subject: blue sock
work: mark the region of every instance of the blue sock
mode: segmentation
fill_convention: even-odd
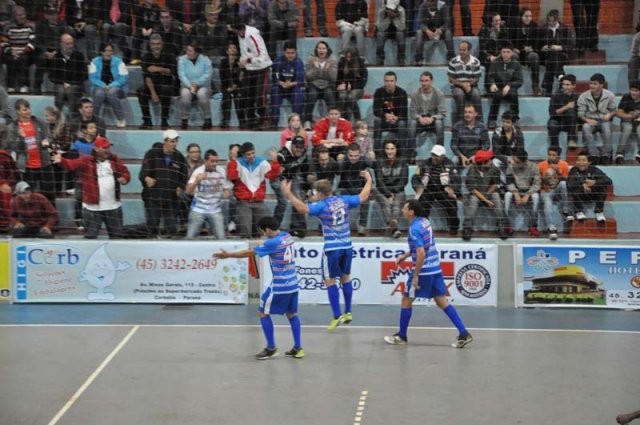
[[[412,309],[411,307],[409,308],[401,308],[400,321],[400,328],[398,334],[403,337],[406,338],[407,336],[407,332],[410,321],[412,314]]]
[[[453,305],[450,304],[443,310],[458,330],[460,335],[467,335],[468,333],[462,320],[459,316],[456,309]]]
[[[267,316],[260,318],[261,325],[267,342],[267,348],[271,349],[275,349],[274,328],[273,323],[271,317],[267,315]]]
[[[338,286],[335,284],[328,287],[327,290],[329,300],[332,310],[334,319],[338,318],[341,314],[340,309],[340,304],[339,291]]]
[[[342,291],[344,296],[345,304],[345,313],[350,312],[351,312],[351,306],[353,290],[352,282],[350,281],[349,281],[342,284]]]
[[[301,342],[301,324],[298,315],[296,315],[289,319],[289,320],[292,332],[294,343],[294,348],[300,348],[302,347]]]

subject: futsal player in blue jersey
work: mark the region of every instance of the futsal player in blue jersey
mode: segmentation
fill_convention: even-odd
[[[433,298],[437,306],[442,309],[459,331],[457,341],[451,345],[455,348],[463,348],[474,340],[465,327],[454,306],[449,304],[446,297],[446,288],[440,264],[439,254],[435,244],[433,232],[430,221],[423,216],[422,206],[418,200],[412,199],[404,203],[402,210],[404,217],[409,221],[408,242],[410,250],[395,258],[398,264],[404,261],[411,255],[414,266],[407,283],[407,287],[401,302],[400,327],[399,332],[391,336],[384,336],[385,343],[396,345],[402,345],[407,343],[407,331],[412,313],[412,305],[415,298]]]
[[[281,185],[282,194],[289,199],[293,207],[301,213],[319,217],[322,226],[324,241],[324,250],[322,262],[323,279],[326,287],[333,316],[328,326],[328,330],[333,330],[343,323],[350,323],[353,319],[351,307],[353,289],[350,275],[352,258],[352,247],[349,211],[363,203],[368,201],[372,186],[372,178],[368,171],[364,170],[359,174],[366,180],[364,186],[358,195],[351,195],[333,196],[332,183],[327,180],[319,180],[314,184],[315,202],[307,204],[295,196],[291,190],[291,182],[283,181]],[[341,314],[339,289],[336,283],[340,278],[344,300],[344,314]]]
[[[278,222],[274,217],[263,217],[257,224],[260,231],[268,238],[262,245],[242,251],[230,252],[223,250],[215,254],[215,258],[246,258],[257,254],[261,257],[269,256],[272,273],[272,281],[262,294],[259,309],[260,321],[267,344],[263,351],[255,355],[256,359],[263,360],[276,356],[278,352],[275,342],[274,327],[270,314],[285,314],[290,322],[294,343],[293,348],[285,353],[286,357],[302,358],[305,354],[301,344],[301,324],[297,314],[299,289],[294,258],[293,239],[289,233],[280,230]]]

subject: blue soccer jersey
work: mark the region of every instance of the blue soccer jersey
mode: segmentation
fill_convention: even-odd
[[[352,248],[349,214],[350,209],[354,208],[360,205],[360,199],[358,195],[348,195],[346,196],[333,196],[309,205],[309,215],[318,217],[322,225],[324,240],[324,247],[325,251],[330,251],[340,249],[348,249]]]
[[[411,223],[408,232],[408,242],[412,259],[415,265],[416,259],[416,250],[421,247],[425,249],[425,260],[421,269],[418,271],[419,275],[429,275],[441,272],[439,257],[433,236],[431,224],[429,220],[422,217],[417,217]]]
[[[272,272],[271,290],[273,294],[286,294],[296,292],[299,290],[296,274],[296,268],[294,258],[293,239],[289,233],[282,231],[279,234],[265,241],[264,244],[254,248],[254,252],[261,257],[268,255]]]

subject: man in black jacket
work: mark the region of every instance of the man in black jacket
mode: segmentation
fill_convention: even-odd
[[[282,167],[282,171],[280,175],[280,179],[271,181],[271,185],[277,196],[277,205],[273,216],[281,223],[288,202],[286,197],[282,195],[280,188],[281,178],[291,182],[291,190],[299,199],[304,199],[305,190],[304,185],[309,166],[304,136],[296,136],[293,140],[287,141],[286,145],[279,150],[277,154],[278,161]],[[306,220],[305,215],[292,208],[291,211],[290,234],[301,238],[305,237],[306,225]]]
[[[397,76],[394,71],[385,72],[384,79],[384,86],[377,89],[374,94],[373,112],[375,116],[374,119],[374,148],[376,152],[376,156],[382,156],[383,152],[382,135],[383,131],[387,131],[396,133],[396,139],[398,140],[399,156],[406,159],[415,157],[415,152],[408,152],[407,145],[407,136],[408,96],[405,90],[397,86]]]
[[[83,54],[75,48],[75,41],[73,36],[69,34],[64,34],[60,36],[60,48],[55,54],[52,60],[52,65],[48,75],[54,85],[55,97],[54,104],[60,111],[66,103],[72,115],[77,114],[79,103],[84,91],[84,86],[88,78],[87,71],[87,63]]]
[[[603,213],[607,192],[607,187],[612,184],[611,179],[599,168],[593,165],[589,161],[589,155],[586,150],[580,152],[577,157],[575,165],[569,172],[567,183],[567,189],[575,218],[579,221],[583,221],[586,217],[584,210],[584,203],[594,202],[595,206],[594,210],[597,223],[606,223],[606,218]]]

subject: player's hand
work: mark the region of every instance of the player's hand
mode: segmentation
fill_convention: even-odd
[[[221,248],[220,252],[214,254],[215,259],[216,258],[223,259],[229,258],[229,253],[226,251],[222,249]]]
[[[370,174],[367,170],[364,170],[360,171],[359,175],[364,178],[368,181],[372,181],[370,180],[372,179]]]
[[[290,193],[291,195],[291,181],[284,179],[286,180],[281,180],[280,188],[281,190],[282,196],[283,194],[286,198]]]
[[[419,275],[414,275],[412,279],[412,287],[416,289],[414,290],[418,290],[420,289],[419,280]]]

